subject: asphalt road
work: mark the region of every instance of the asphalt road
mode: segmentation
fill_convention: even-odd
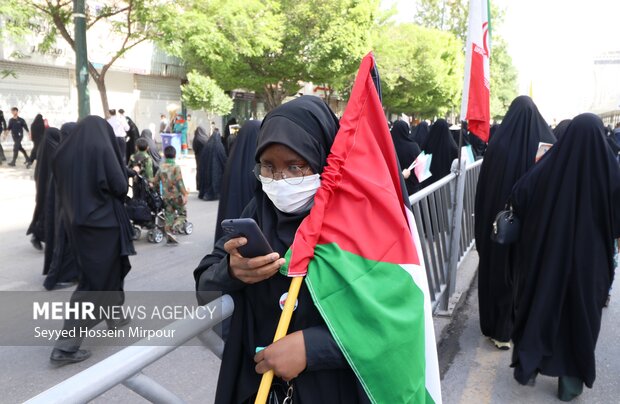
[[[168,248],[165,243],[158,245],[147,243],[144,231],[142,239],[136,242],[137,256],[131,258],[132,268],[125,281],[125,291],[194,291],[194,284],[192,272],[202,257],[212,248],[218,202],[205,202],[197,199],[196,193],[192,193],[189,198],[188,215],[194,226],[194,233],[189,236],[179,236],[182,245]],[[17,168],[0,167],[0,209],[2,221],[0,225],[0,291],[42,291],[42,275],[43,253],[34,249],[25,233],[31,219],[34,206],[35,191],[32,168],[27,171],[19,160]],[[50,347],[11,347],[1,346],[0,351],[0,403],[13,403],[22,402],[115,353],[123,347],[92,347],[92,357],[81,363],[56,368],[49,363]],[[145,374],[163,385],[189,403],[209,403],[213,401],[220,361],[209,351],[192,340],[190,344],[179,348],[144,370]],[[117,386],[93,402],[143,403],[148,401],[122,386]],[[184,177],[190,189],[194,189],[192,159],[183,164]]]

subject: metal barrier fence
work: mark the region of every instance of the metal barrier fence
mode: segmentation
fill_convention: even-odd
[[[207,304],[209,306],[218,305],[222,310],[215,310],[213,317],[207,320],[195,319],[186,319],[176,321],[163,329],[175,329],[174,338],[167,338],[165,342],[166,346],[157,346],[157,338],[151,338],[151,343],[144,340],[124,349],[83,371],[45,391],[25,403],[29,404],[61,404],[84,403],[94,399],[120,383],[153,403],[184,403],[182,399],[152,379],[141,373],[142,369],[153,363],[193,338],[197,337],[221,359],[224,344],[220,337],[212,331],[213,327],[232,314],[234,307],[233,299],[227,294]]]
[[[444,311],[448,309],[449,299],[455,291],[456,271],[459,262],[471,248],[474,242],[474,207],[476,187],[482,161],[478,161],[468,166],[462,160],[460,170],[455,169],[458,165],[458,161],[453,162],[453,172],[420,191],[410,196],[410,200],[417,225],[422,247],[422,252],[426,268],[433,310],[439,309]]]
[[[459,163],[455,160],[453,172],[430,186],[409,197],[420,236],[433,308],[446,310],[450,296],[454,293],[457,265],[474,244],[474,207],[476,187],[482,161],[467,166],[463,160],[459,170],[454,169]],[[231,296],[225,295],[207,305],[220,305],[223,310],[215,310],[216,315],[209,320],[187,319],[177,321],[164,329],[176,329],[174,341],[167,339],[167,346],[151,346],[157,343],[143,341],[126,348],[29,400],[27,404],[83,403],[94,399],[120,383],[153,403],[183,403],[182,399],[155,381],[142,373],[143,369],[196,336],[221,359],[224,343],[212,328],[231,315],[235,307]]]

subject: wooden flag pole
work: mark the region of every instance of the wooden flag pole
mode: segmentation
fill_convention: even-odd
[[[287,297],[276,331],[273,342],[275,342],[284,337],[287,333],[300,289],[304,277],[302,276],[292,278]],[[263,374],[255,402],[255,404],[265,404],[267,400],[270,388],[273,380],[274,374],[273,370],[271,370],[264,374]]]

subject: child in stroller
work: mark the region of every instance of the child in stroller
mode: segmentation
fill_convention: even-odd
[[[164,214],[164,206],[163,201],[158,191],[150,187],[148,181],[137,173],[133,178],[132,192],[133,196],[126,201],[126,209],[133,226],[133,240],[138,240],[141,235],[142,229],[148,229],[147,238],[150,243],[160,243],[164,238],[164,225],[165,221]]]

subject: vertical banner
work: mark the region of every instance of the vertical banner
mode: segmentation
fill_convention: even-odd
[[[489,4],[487,0],[470,0],[469,8],[468,31],[466,49],[466,61],[461,112],[461,119],[468,121],[468,130],[484,141],[488,141],[490,126],[490,30]]]

